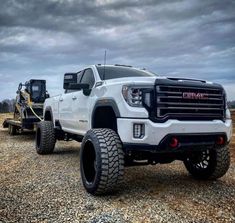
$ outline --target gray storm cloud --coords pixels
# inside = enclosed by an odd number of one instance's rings
[[[164,75],[190,77],[205,79],[223,84],[228,92],[229,99],[235,99],[235,1],[231,0],[218,1],[214,0],[199,1],[195,0],[175,1],[109,1],[41,0],[36,1],[18,0],[1,1],[0,14],[0,80],[1,92],[0,99],[14,97],[18,83],[31,78],[46,78],[48,89],[52,95],[62,92],[62,77],[64,72],[77,71],[85,65],[91,64],[102,63],[105,48],[108,53],[108,63],[118,63],[129,64],[139,67],[145,67],[157,73]]]

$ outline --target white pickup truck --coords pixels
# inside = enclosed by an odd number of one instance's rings
[[[92,194],[100,194],[109,192],[117,188],[123,178],[124,166],[163,163],[169,163],[175,160],[180,160],[184,162],[186,168],[192,176],[198,179],[216,179],[222,177],[229,168],[230,160],[228,144],[232,135],[232,123],[229,111],[226,104],[226,94],[221,85],[201,80],[161,77],[145,70],[122,65],[92,65],[76,73],[67,73],[64,77],[64,94],[46,99],[44,106],[44,120],[38,124],[36,135],[36,149],[39,154],[47,154],[53,152],[57,140],[67,140],[72,139],[82,142],[80,153],[80,167],[83,184],[87,191]]]

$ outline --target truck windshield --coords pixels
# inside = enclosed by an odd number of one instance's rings
[[[145,70],[142,70],[130,67],[118,66],[105,66],[105,69],[104,66],[97,66],[97,69],[101,79],[102,80],[106,79],[105,80],[118,78],[131,77],[153,77],[157,75],[155,74]]]

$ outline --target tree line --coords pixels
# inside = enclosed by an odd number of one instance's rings
[[[15,99],[10,99],[12,100],[6,99],[0,102],[0,113],[5,113],[12,112],[14,111],[15,103]]]
[[[228,107],[231,109],[235,109],[235,101],[229,101],[228,103]]]

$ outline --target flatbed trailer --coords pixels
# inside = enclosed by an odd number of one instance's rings
[[[5,119],[2,125],[3,125],[3,128],[8,128],[8,131],[10,135],[14,135],[18,133],[16,132],[21,132],[25,130],[27,130],[34,131],[35,129],[36,124],[40,121],[40,119],[35,117],[31,117],[33,118],[28,118],[22,119],[22,121],[12,119],[14,118],[9,118]]]
[[[24,130],[34,130],[36,123],[40,122],[43,118],[43,107],[45,99],[49,97],[46,90],[46,80],[39,80],[31,79],[24,84],[20,83],[18,89],[17,93],[14,113],[12,118],[8,118],[4,120],[3,124],[3,128],[9,128],[9,135],[14,135],[18,132],[22,132]],[[24,87],[24,89],[21,88]]]
[[[8,128],[10,124],[11,125],[12,125],[19,128],[22,128],[22,123],[19,121],[13,120],[15,119],[8,118],[4,120],[3,124],[3,128]]]
[[[11,118],[8,118],[4,120],[3,124],[3,128],[8,128],[9,125],[12,125],[19,128],[31,130],[34,129],[34,125],[41,120],[39,118],[23,119],[22,121],[18,121]]]

